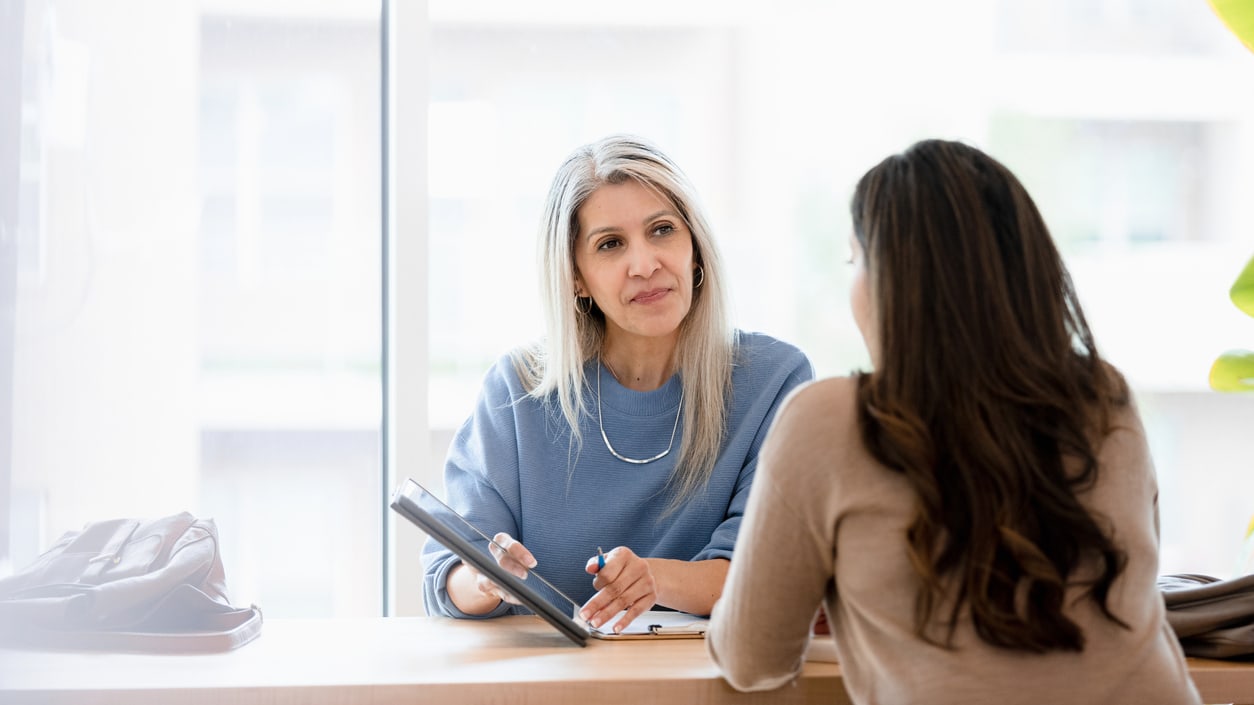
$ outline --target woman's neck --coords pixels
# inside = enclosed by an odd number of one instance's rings
[[[623,343],[613,344],[607,340],[601,351],[601,362],[625,388],[640,391],[651,391],[659,388],[671,378],[675,371],[675,361],[676,341],[642,341],[638,343]]]

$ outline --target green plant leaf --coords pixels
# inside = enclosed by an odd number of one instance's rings
[[[1238,308],[1254,318],[1254,257],[1252,257],[1238,277],[1230,291],[1230,297]]]
[[[1249,0],[1209,0],[1211,6],[1215,13],[1224,23],[1250,50],[1254,52],[1254,3]]]
[[[1225,353],[1216,360],[1210,371],[1209,381],[1212,389],[1223,392],[1254,392],[1254,352],[1242,350],[1233,350]]]

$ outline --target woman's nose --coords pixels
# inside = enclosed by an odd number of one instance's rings
[[[630,250],[629,257],[629,267],[628,272],[629,276],[647,278],[660,268],[660,261],[657,247],[653,243],[646,242],[637,245]]]

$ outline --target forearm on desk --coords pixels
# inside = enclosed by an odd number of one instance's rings
[[[655,582],[658,605],[697,615],[708,615],[721,594],[730,563],[727,559],[720,558],[697,561],[686,561],[670,559],[648,558],[647,562]]]

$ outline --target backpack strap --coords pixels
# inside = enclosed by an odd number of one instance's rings
[[[127,520],[122,522],[117,526],[108,540],[101,548],[97,555],[89,559],[83,570],[81,578],[83,582],[94,583],[103,572],[120,561],[122,551],[126,544],[131,538],[141,523],[136,520]]]

